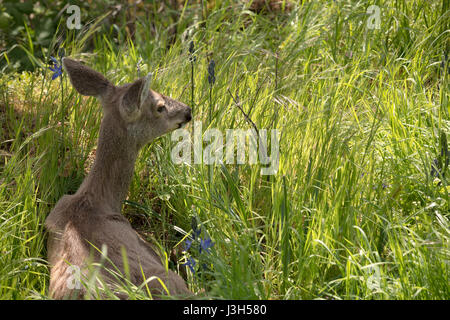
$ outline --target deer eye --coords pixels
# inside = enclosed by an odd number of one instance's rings
[[[158,112],[161,113],[167,108],[164,106],[159,106],[157,109]]]

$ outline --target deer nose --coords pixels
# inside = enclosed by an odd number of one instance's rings
[[[191,121],[192,117],[191,111],[191,107],[190,109],[189,107],[185,115],[185,119],[187,122]]]

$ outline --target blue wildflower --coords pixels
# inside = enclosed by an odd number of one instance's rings
[[[62,75],[62,65],[60,65],[57,59],[53,57],[50,57],[53,63],[53,67],[49,67],[49,69],[53,72],[52,79],[53,80],[54,80],[60,76]]]
[[[195,49],[194,46],[194,41],[191,41],[189,47],[189,61],[192,63],[196,61],[196,56],[194,54]]]
[[[440,169],[440,164],[438,159],[436,157],[433,161],[431,168],[431,176],[434,177],[439,177]]]
[[[445,73],[445,64],[448,63],[448,53],[446,52],[444,53],[443,53],[441,65],[441,70],[442,68]],[[450,65],[449,65],[447,70],[450,75]]]
[[[190,268],[191,272],[194,273],[195,273],[195,269],[194,268],[196,264],[196,261],[192,258],[188,258],[186,263],[182,264]]]
[[[208,81],[210,85],[214,84],[215,82],[215,61],[213,60],[212,59],[208,67]]]
[[[187,252],[191,246],[192,245],[192,241],[187,239],[186,241],[185,239],[185,246],[184,251],[185,251]]]
[[[200,240],[200,244],[199,253],[203,252],[201,251],[203,250],[208,253],[209,253],[209,249],[213,247],[214,246],[214,242],[212,242],[210,238],[208,238],[204,240],[202,239]]]
[[[191,226],[192,230],[196,231],[195,230],[197,229],[198,225],[197,220],[195,216],[193,216],[191,220]]]
[[[58,51],[58,56],[61,60],[65,55],[65,51],[64,48],[60,48]]]
[[[201,232],[201,228],[199,229],[193,230],[194,240],[195,240],[200,236]]]
[[[201,232],[201,228],[198,228],[198,225],[196,217],[192,217],[191,223],[191,227],[193,231],[194,240],[195,240],[200,236]]]

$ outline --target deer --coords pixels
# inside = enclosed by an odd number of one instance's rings
[[[85,286],[73,286],[74,267],[78,267],[85,279],[89,276],[92,264],[101,262],[102,254],[100,248],[106,248],[107,256],[105,266],[114,267],[127,274],[130,282],[137,286],[146,281],[151,293],[161,297],[168,294],[177,297],[188,297],[192,295],[185,282],[178,274],[165,268],[152,245],[141,237],[121,213],[122,204],[127,195],[139,150],[154,139],[182,126],[192,120],[191,108],[183,103],[150,89],[152,77],[151,73],[131,83],[119,86],[112,84],[105,76],[82,63],[68,57],[63,57],[62,64],[72,85],[80,95],[97,97],[102,107],[103,115],[100,126],[95,160],[92,167],[75,194],[65,195],[57,202],[44,222],[48,232],[47,249],[47,257],[50,268],[49,296],[54,299],[81,299],[88,296]],[[114,284],[115,278],[103,268],[98,274],[108,286]],[[126,296],[118,294],[119,298],[126,300]]]

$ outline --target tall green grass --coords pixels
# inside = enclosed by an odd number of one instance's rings
[[[185,275],[190,288],[200,296],[223,299],[446,299],[450,298],[449,273],[449,201],[448,170],[433,168],[434,161],[445,163],[444,141],[449,133],[448,62],[441,67],[443,53],[449,51],[448,24],[450,13],[445,1],[375,1],[381,10],[381,28],[371,30],[366,27],[366,9],[372,2],[337,1],[297,3],[290,12],[272,14],[254,14],[236,1],[216,1],[203,25],[200,5],[186,5],[179,22],[179,36],[173,46],[167,46],[170,37],[162,16],[156,16],[151,29],[149,21],[138,20],[134,41],[119,32],[117,41],[112,40],[113,31],[87,26],[64,44],[68,56],[81,57],[85,41],[92,38],[93,55],[84,55],[91,66],[104,73],[117,85],[136,79],[138,59],[143,59],[142,72],[154,71],[154,89],[190,104],[192,79],[194,86],[194,121],[202,121],[203,128],[234,129],[253,128],[229,94],[238,92],[242,108],[258,128],[281,130],[279,173],[269,177],[260,175],[261,165],[217,165],[212,169],[205,165],[174,165],[169,153],[175,144],[168,135],[158,139],[142,150],[138,159],[134,178],[123,211],[137,229],[158,244],[166,254],[167,266]],[[64,76],[63,96],[59,83],[51,81],[47,70],[39,68],[35,73],[2,75],[1,86],[0,179],[0,296],[4,299],[46,298],[49,276],[46,255],[43,221],[62,194],[74,193],[85,175],[84,167],[97,138],[101,112],[98,102],[78,96]],[[183,240],[192,235],[191,224],[193,216],[197,219],[205,237],[210,237],[215,243],[209,254],[192,252],[198,266],[207,266],[193,273],[184,267]],[[211,87],[207,80],[207,68],[211,57],[215,62],[216,83]],[[190,41],[194,41],[196,59],[193,75],[188,51]],[[66,107],[65,131],[62,135],[60,106],[62,96]],[[126,288],[137,299],[147,297],[145,289]]]

